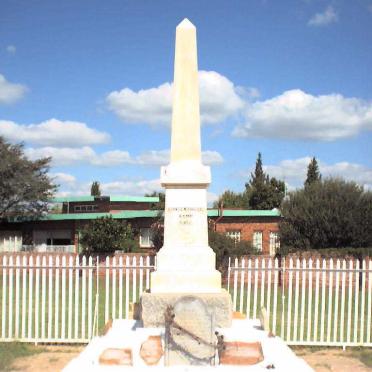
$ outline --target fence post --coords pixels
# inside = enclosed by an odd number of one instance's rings
[[[4,255],[2,259],[3,273],[3,283],[2,294],[2,326],[1,333],[2,339],[6,339],[6,332],[5,334],[6,326],[6,319],[7,313],[6,304],[7,284],[7,256]]]
[[[233,310],[236,311],[237,309],[236,304],[237,306],[237,290],[238,272],[238,267],[239,265],[238,260],[239,259],[235,258],[234,263],[234,269],[233,294]]]
[[[16,295],[15,300],[16,298],[15,307],[15,338],[18,339],[19,337],[19,327],[20,307],[20,258],[17,254],[16,261]]]
[[[307,324],[307,342],[310,342],[311,335],[312,317],[313,312],[312,303],[312,299],[313,295],[312,291],[313,271],[313,262],[311,258],[310,257],[308,264],[309,269],[308,282],[309,283],[308,290],[308,308],[307,317],[308,315]]]
[[[33,300],[33,259],[32,255],[29,259],[29,267],[28,265],[29,271],[29,292],[28,311],[28,333],[27,337],[30,341],[32,338],[32,314],[33,306],[32,308]]]
[[[229,256],[228,261],[228,269],[227,274],[228,272],[227,277],[227,291],[230,292],[230,283],[231,267],[231,259]]]
[[[286,283],[286,262],[285,258],[280,259],[281,265],[279,273],[279,277],[282,293],[281,300],[282,304],[281,323],[281,330],[280,335],[281,333],[281,337],[284,341],[285,328],[284,324],[285,320],[285,303],[286,297],[285,293]]]
[[[78,338],[79,322],[79,276],[80,262],[78,254],[75,259],[75,292],[74,315],[75,319],[74,320],[74,338],[76,339]]]
[[[72,317],[73,313],[72,309],[73,301],[73,257],[71,256],[70,255],[68,264],[69,268],[69,276],[68,297],[68,334],[67,336],[70,341],[72,338]]]
[[[92,300],[93,280],[93,275],[92,277],[93,269],[93,265],[92,256],[89,256],[88,267],[88,318],[88,339],[90,340],[92,337],[92,331],[93,333],[92,326]]]
[[[109,318],[109,276],[110,260],[108,256],[106,258],[106,263],[105,288],[105,324],[108,322]]]

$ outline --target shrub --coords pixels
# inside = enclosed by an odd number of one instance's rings
[[[216,255],[216,265],[218,269],[222,270],[226,260],[230,257],[238,257],[251,254],[260,254],[252,246],[250,242],[244,241],[236,242],[231,238],[221,233],[209,229],[209,246],[212,248]]]
[[[362,188],[353,182],[348,182],[341,179],[334,179],[330,178],[320,182],[313,183],[302,189],[289,194],[287,200],[283,203],[281,211],[284,218],[280,225],[281,243],[284,248],[305,250],[312,249],[350,247],[365,247],[372,246],[372,233],[370,227],[372,223],[372,192],[363,192]]]
[[[84,253],[109,253],[113,253],[118,250],[122,250],[124,252],[133,252],[138,250],[139,246],[138,242],[135,238],[135,233],[130,224],[125,221],[116,220],[111,217],[103,217],[91,221],[81,232],[81,242],[84,248]]]

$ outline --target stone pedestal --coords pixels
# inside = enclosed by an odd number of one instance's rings
[[[168,306],[174,306],[178,300],[186,295],[185,293],[143,293],[141,299],[141,317],[144,327],[164,327],[164,314]],[[209,312],[214,314],[216,327],[230,327],[232,320],[232,309],[231,296],[226,290],[222,289],[219,293],[190,293],[193,297],[200,298],[206,305]]]

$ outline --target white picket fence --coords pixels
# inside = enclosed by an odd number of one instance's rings
[[[131,304],[136,303],[141,293],[149,288],[150,278],[150,272],[155,268],[150,263],[150,257],[106,257],[105,262],[100,262],[99,258],[59,255],[51,256],[4,256],[0,262],[1,319],[0,324],[0,341],[43,342],[76,343],[87,343],[104,325],[109,319],[122,318],[129,318],[131,314]]]
[[[288,344],[299,345],[356,346],[372,346],[371,331],[372,301],[372,260],[363,260],[361,266],[359,260],[301,260],[264,258],[262,259],[241,259],[229,260],[228,275],[228,289],[232,296],[234,310],[244,313],[250,318],[259,318],[261,308],[265,307],[270,327],[275,334],[281,336]]]
[[[109,319],[132,317],[132,304],[137,303],[142,292],[150,288],[150,273],[154,268],[149,256],[141,257],[130,256],[106,257],[103,261],[92,257],[77,257],[69,255],[25,255],[21,256],[3,256],[0,260],[0,341],[86,343],[103,328]],[[371,334],[372,298],[372,260],[357,261],[333,260],[283,260],[260,258],[254,259],[229,260],[227,274],[227,287],[232,296],[234,310],[244,313],[250,318],[259,318],[261,306],[266,308],[270,326],[274,333],[282,337],[288,344],[301,345],[372,346]]]

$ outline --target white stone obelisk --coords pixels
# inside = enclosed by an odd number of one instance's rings
[[[202,164],[201,157],[198,69],[197,62],[196,28],[188,19],[184,19],[177,27],[176,32],[172,126],[171,143],[171,159],[169,165],[161,168],[161,182],[166,191],[164,226],[164,244],[157,256],[157,270],[151,275],[151,293],[221,293],[221,273],[215,269],[215,254],[208,244],[207,199],[207,188],[211,181],[210,168]]]

